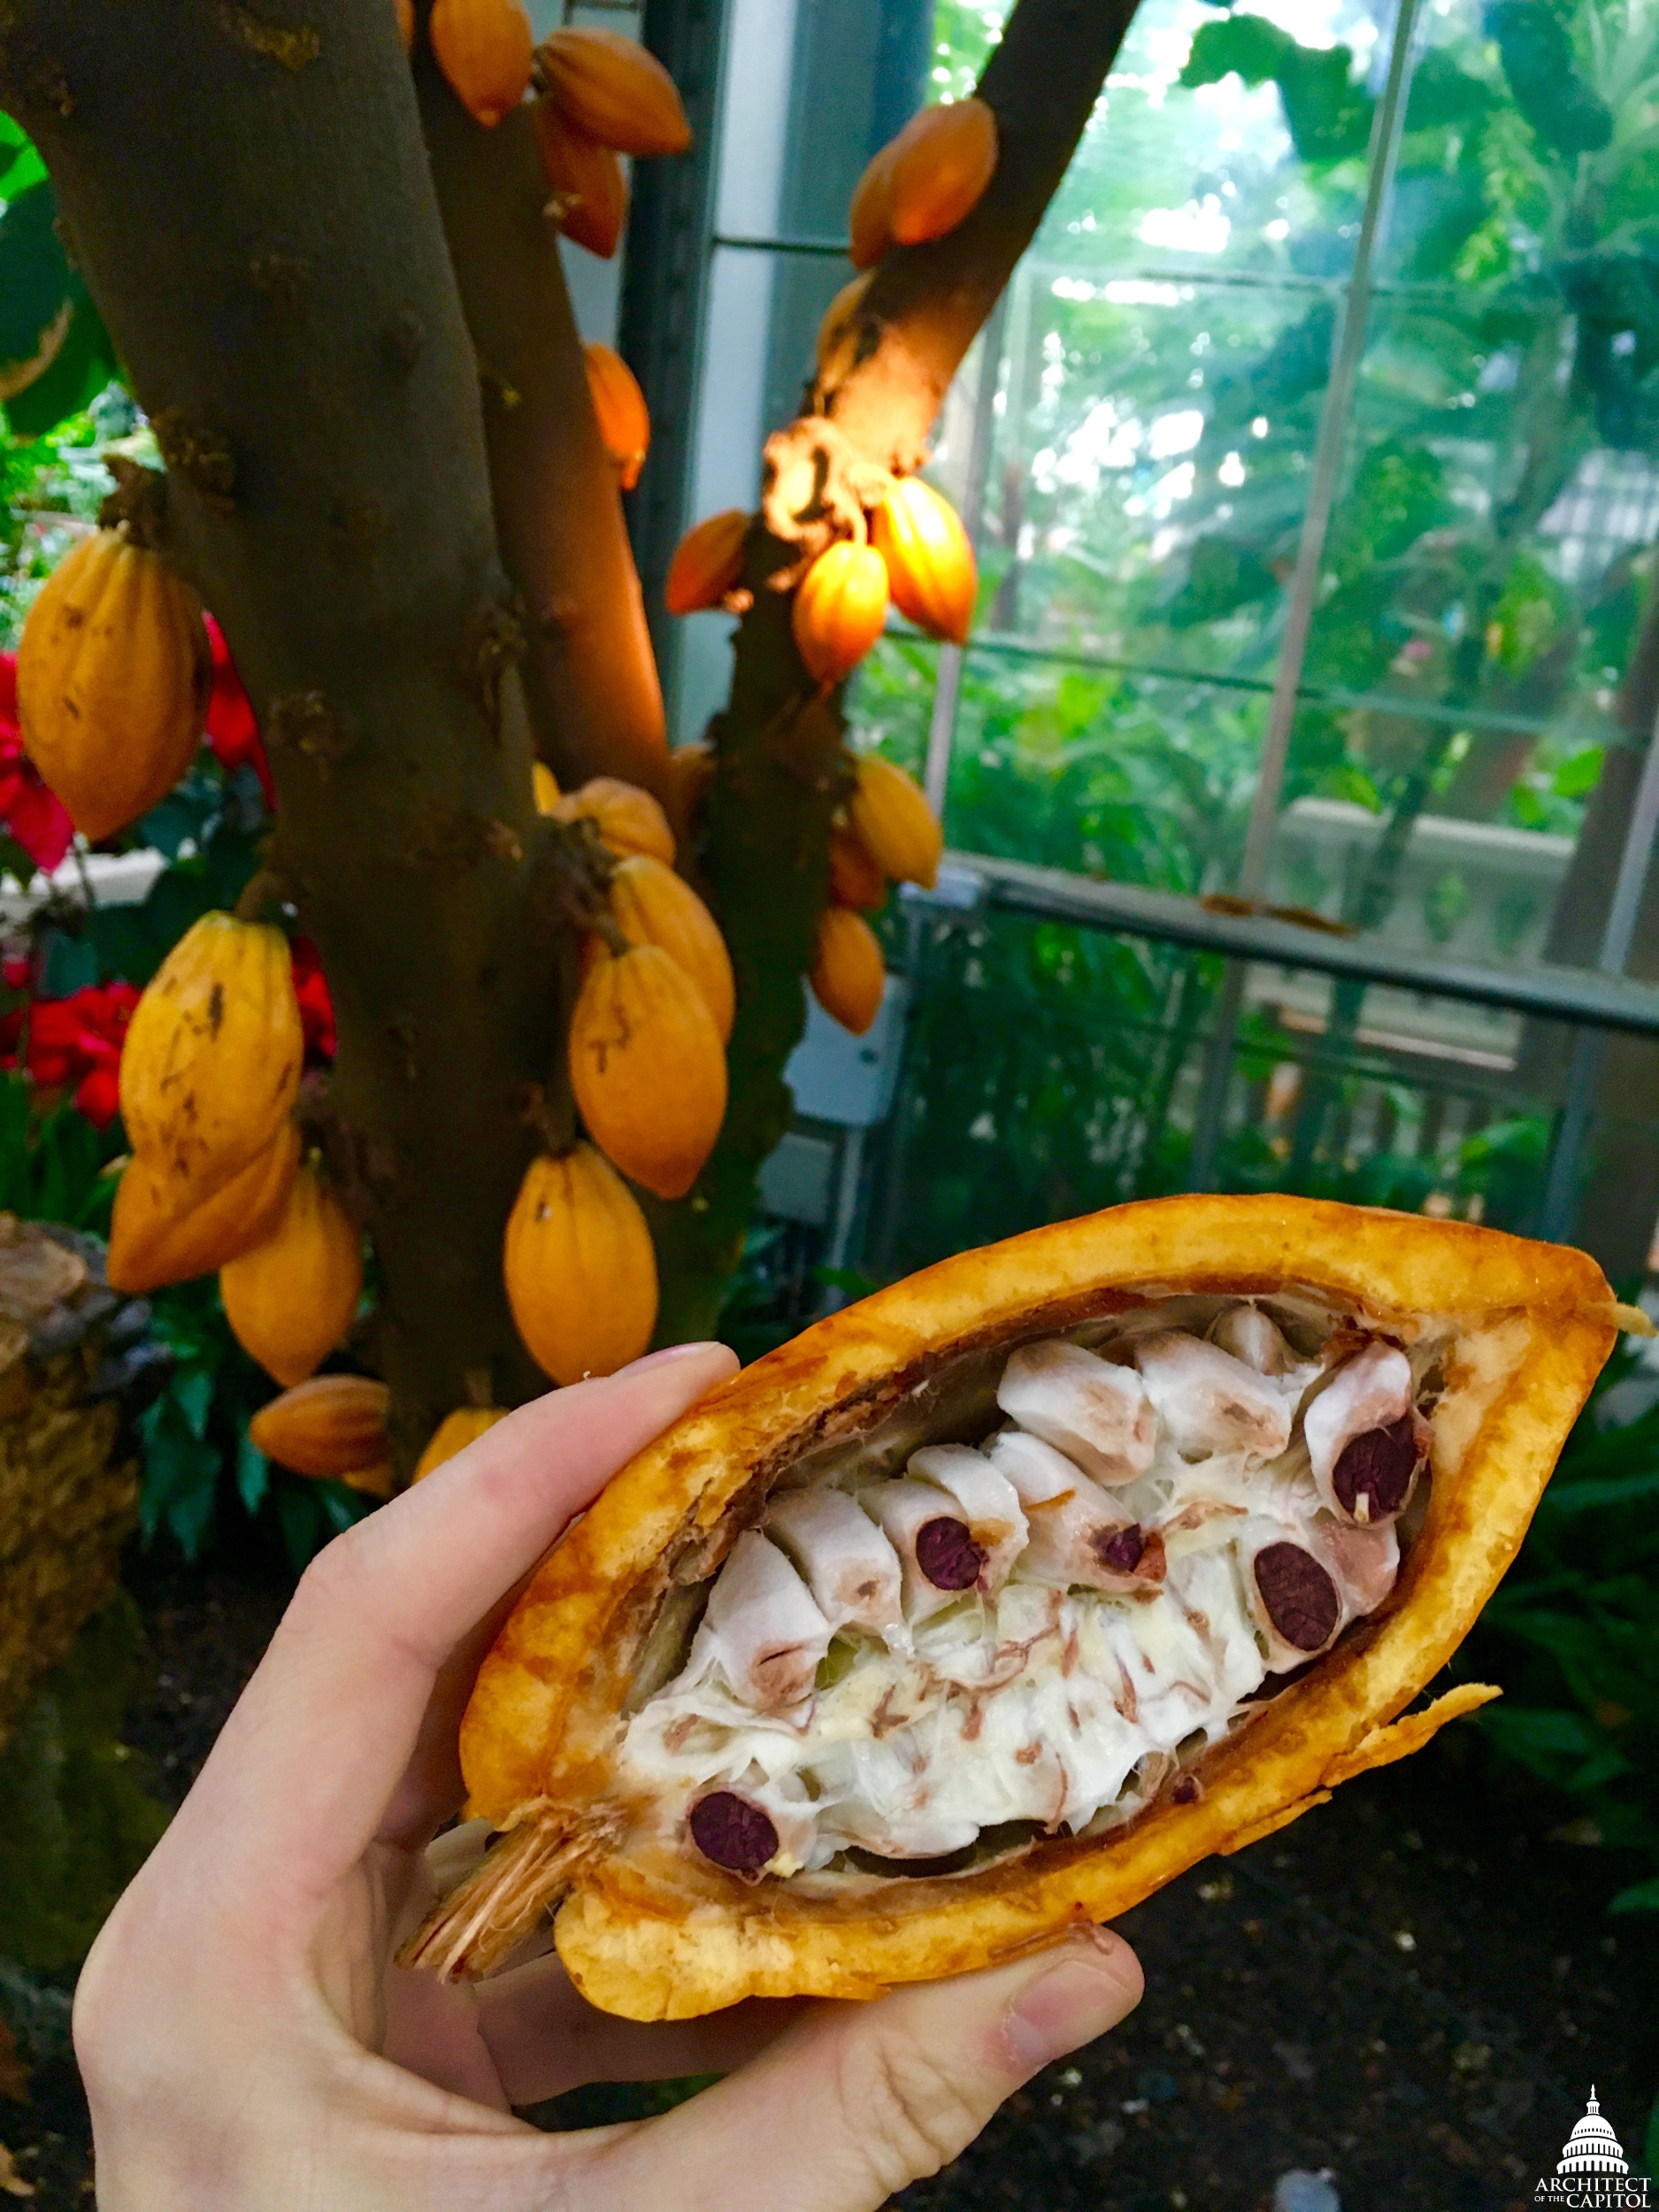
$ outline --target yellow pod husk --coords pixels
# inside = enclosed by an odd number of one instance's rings
[[[864,1035],[872,1025],[882,1002],[887,972],[879,941],[863,917],[849,907],[832,905],[820,917],[813,965],[809,980],[815,997],[831,1017],[856,1035]]]
[[[701,898],[680,877],[649,855],[632,855],[619,864],[610,887],[610,911],[631,944],[655,943],[693,979],[713,1016],[722,1046],[729,1040],[734,1015],[734,981],[730,956],[718,925]]]
[[[881,867],[862,841],[849,830],[838,828],[832,833],[830,853],[831,898],[838,905],[872,911],[885,903],[888,884]]]
[[[157,554],[134,545],[119,530],[101,530],[73,549],[47,580],[28,611],[16,663],[19,718],[25,749],[82,834],[94,842],[111,835],[158,803],[189,768],[200,741],[211,675],[210,650],[197,596]]]
[[[106,1265],[111,1287],[132,1295],[212,1272],[268,1237],[280,1217],[300,1156],[300,1133],[287,1123],[265,1149],[204,1201],[180,1214],[170,1210],[167,1186],[147,1160],[135,1156],[123,1171],[114,1197]]]
[[[891,879],[933,887],[942,849],[942,831],[918,786],[902,770],[875,755],[865,755],[856,762],[855,787],[848,809],[851,829]]]
[[[533,763],[533,790],[536,810],[542,814],[552,814],[557,805],[561,795],[560,787],[552,772],[541,761]]]
[[[681,1197],[692,1187],[713,1148],[725,1116],[727,1091],[726,1061],[713,1016],[692,979],[657,945],[642,944],[593,963],[579,993],[569,1034],[569,1063],[574,1099],[590,1136],[622,1172],[665,1200]]]
[[[833,684],[844,680],[882,633],[888,600],[888,581],[884,562],[873,547],[841,541],[832,545],[810,566],[797,590],[791,622],[796,646],[810,672],[822,684]]]
[[[336,1479],[347,1486],[382,1502],[389,1500],[396,1488],[392,1463],[388,1460],[383,1460],[371,1465],[341,1473]]]
[[[616,154],[574,125],[557,104],[544,96],[534,104],[534,123],[545,173],[554,204],[553,212],[568,239],[603,259],[614,257],[626,217],[629,198],[627,181]]]
[[[508,1221],[503,1250],[503,1278],[515,1323],[532,1356],[557,1384],[613,1372],[644,1352],[655,1325],[658,1297],[656,1260],[649,1227],[637,1202],[610,1164],[590,1144],[579,1144],[560,1158],[542,1155],[529,1168]]]
[[[894,148],[891,142],[871,157],[855,189],[849,207],[849,257],[856,269],[868,270],[882,258],[893,242],[888,219],[887,205]]]
[[[617,855],[646,854],[671,866],[675,857],[675,839],[661,804],[649,793],[613,777],[594,778],[575,792],[559,799],[550,810],[556,818],[568,822],[585,818],[594,820],[604,844]]]
[[[460,1453],[506,1416],[507,1409],[466,1407],[451,1411],[438,1425],[416,1465],[411,1480],[417,1482]]]
[[[643,394],[628,365],[609,347],[593,342],[583,348],[587,375],[603,443],[616,469],[619,488],[626,492],[635,488],[649,451],[650,438],[649,414]]]
[[[280,1218],[272,1236],[220,1269],[220,1289],[227,1318],[240,1345],[278,1381],[290,1387],[307,1379],[345,1334],[356,1313],[363,1279],[360,1233],[315,1167],[307,1163],[294,1176]]]
[[[663,156],[685,152],[693,136],[673,81],[657,58],[635,41],[607,29],[568,26],[551,34],[538,51],[547,93],[579,127],[603,145],[633,156]]]
[[[534,37],[527,14],[518,0],[434,0],[428,21],[428,42],[445,79],[477,122],[492,127],[521,102],[530,83],[534,57]]]
[[[997,127],[993,111],[984,101],[973,98],[922,110],[891,142],[886,212],[895,242],[913,245],[941,236],[954,229],[977,204],[995,172],[998,156]]]
[[[168,1210],[179,1214],[205,1200],[268,1148],[285,1125],[297,1094],[303,1060],[303,1037],[288,941],[279,930],[214,910],[199,918],[167,956],[141,996],[126,1036],[119,1071],[119,1107],[133,1147],[160,1180]]]
[[[961,645],[967,641],[978,597],[977,564],[965,528],[951,504],[919,479],[900,480],[872,516],[872,539],[887,565],[892,598],[898,610],[929,635]]]
[[[750,516],[741,509],[732,509],[712,515],[693,527],[681,541],[672,559],[664,589],[664,602],[670,613],[681,616],[718,607],[741,579]]]
[[[379,1464],[386,1458],[390,1393],[386,1384],[372,1378],[351,1375],[315,1376],[271,1401],[253,1416],[249,1425],[249,1440],[269,1458],[295,1472],[313,1478],[342,1479]]]

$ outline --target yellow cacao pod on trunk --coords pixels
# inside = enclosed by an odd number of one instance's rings
[[[214,1271],[269,1236],[280,1218],[300,1155],[298,1130],[287,1123],[265,1151],[200,1203],[180,1214],[170,1210],[170,1194],[163,1179],[144,1157],[134,1156],[123,1171],[114,1198],[106,1265],[111,1287],[133,1295]]]
[[[603,843],[617,855],[646,854],[671,866],[676,855],[673,834],[662,807],[649,793],[611,777],[592,779],[577,791],[558,800],[551,810],[556,818],[568,822],[585,818],[594,820]]]
[[[943,844],[941,828],[918,786],[905,772],[879,757],[868,754],[857,760],[854,791],[848,808],[851,828],[890,879],[933,887]]]
[[[651,442],[649,416],[642,391],[627,364],[611,349],[600,343],[589,343],[583,348],[587,375],[602,441],[616,470],[620,488],[625,492],[635,488]]]
[[[722,511],[695,526],[681,541],[672,557],[664,588],[664,602],[671,614],[684,615],[717,607],[740,581],[750,517],[743,510]]]
[[[534,104],[534,120],[544,170],[560,225],[568,239],[603,259],[615,255],[627,213],[628,185],[617,155],[575,126],[555,103],[544,96]]]
[[[632,855],[618,864],[610,887],[610,910],[631,944],[657,944],[695,982],[712,1016],[723,1046],[729,1038],[734,1016],[734,981],[730,956],[718,925],[699,895],[678,875],[649,855]]]
[[[552,814],[557,805],[561,795],[559,786],[552,772],[541,761],[533,763],[533,789],[535,806],[541,814]]]
[[[126,1036],[119,1071],[120,1111],[135,1151],[157,1177],[173,1212],[198,1205],[269,1148],[286,1123],[297,1094],[303,1058],[303,1037],[288,942],[280,931],[216,911],[201,916],[168,955],[137,1002]]]
[[[967,640],[977,599],[978,578],[974,553],[963,524],[951,504],[921,480],[911,477],[897,483],[872,516],[872,538],[887,567],[893,601],[901,611],[929,635],[963,645]]]
[[[887,573],[881,557],[872,547],[842,541],[830,546],[810,566],[797,590],[791,622],[796,646],[809,671],[821,684],[834,684],[845,679],[882,633],[888,600]]]
[[[580,987],[569,1033],[569,1063],[574,1098],[590,1136],[621,1171],[664,1199],[678,1198],[689,1190],[710,1153],[726,1113],[727,1079],[725,1055],[713,1016],[691,979],[657,945],[643,944],[594,963]]]
[[[361,1234],[314,1166],[305,1163],[296,1173],[278,1225],[269,1238],[220,1269],[220,1292],[227,1320],[238,1341],[277,1381],[292,1387],[308,1379],[345,1333],[356,1313],[362,1281]]]
[[[494,127],[523,99],[529,84],[534,59],[534,36],[527,14],[518,0],[434,0],[428,21],[428,40],[444,78],[478,123]]]
[[[856,835],[849,830],[838,829],[832,833],[830,851],[831,898],[838,905],[868,910],[879,909],[886,901],[888,884],[879,864]]]
[[[892,142],[887,176],[887,216],[894,241],[910,246],[941,236],[955,228],[977,204],[995,172],[999,154],[995,113],[984,101],[973,98],[925,109],[911,119]]]
[[[440,1423],[417,1463],[411,1479],[417,1482],[465,1449],[505,1416],[507,1409],[466,1407],[452,1411]]]
[[[293,1471],[310,1477],[343,1479],[377,1466],[386,1459],[390,1394],[385,1384],[372,1378],[345,1375],[317,1376],[288,1390],[259,1409],[250,1421],[249,1440],[268,1457]]]
[[[655,1325],[658,1299],[656,1258],[649,1228],[637,1202],[611,1166],[590,1144],[579,1144],[559,1159],[544,1155],[531,1164],[510,1216],[503,1247],[503,1278],[515,1323],[532,1356],[557,1384],[572,1384],[588,1375],[608,1375],[644,1352]]]
[[[47,580],[29,610],[17,657],[17,696],[21,736],[28,754],[82,834],[93,842],[108,837],[159,803],[189,768],[200,741],[211,676],[211,653],[196,595],[156,554],[131,543],[121,530],[101,530],[72,549]]]
[[[828,1014],[855,1034],[862,1035],[869,1029],[881,1006],[885,980],[885,965],[878,940],[863,917],[848,907],[832,905],[820,916],[813,967],[809,979],[814,995]]]
[[[693,136],[673,81],[657,59],[635,41],[608,29],[568,27],[553,32],[538,50],[541,73],[549,95],[580,128],[603,145],[633,156],[673,155],[686,151]]]

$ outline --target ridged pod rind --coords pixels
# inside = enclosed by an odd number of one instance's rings
[[[644,1352],[656,1323],[658,1294],[656,1260],[650,1233],[638,1203],[611,1164],[590,1144],[580,1144],[558,1158],[544,1154],[531,1164],[510,1216],[503,1245],[503,1277],[515,1323],[532,1357],[561,1386],[614,1371]]]
[[[362,1237],[339,1200],[311,1164],[303,1164],[293,1179],[281,1216],[272,1236],[220,1269],[220,1291],[227,1322],[241,1346],[279,1382],[290,1387],[306,1380],[343,1337],[355,1315],[362,1285]]]
[[[602,441],[616,469],[620,490],[631,491],[637,483],[650,446],[649,412],[641,390],[631,369],[613,349],[595,342],[583,347],[586,373]]]
[[[819,919],[813,966],[809,979],[813,994],[828,1014],[855,1035],[865,1034],[881,1007],[887,973],[879,943],[862,916],[847,906],[826,907]]]
[[[837,828],[832,833],[830,850],[830,895],[836,904],[871,911],[882,907],[887,896],[887,879],[879,862],[851,829]]]
[[[902,770],[877,755],[864,755],[856,763],[855,787],[848,809],[851,827],[889,879],[933,887],[942,849],[942,831],[918,786]]]
[[[843,540],[831,545],[810,567],[796,591],[791,624],[796,646],[810,673],[820,683],[835,684],[848,676],[882,634],[888,601],[888,581],[885,563],[872,547]]]
[[[977,565],[969,535],[951,504],[918,478],[900,480],[872,516],[872,539],[887,565],[894,604],[928,635],[961,645],[967,641],[977,599]]]
[[[734,979],[730,957],[723,937],[706,905],[683,879],[650,855],[636,854],[623,859],[611,879],[609,896],[611,916],[631,944],[655,943],[692,979],[710,1009],[723,1046],[730,1037],[735,1010]]]
[[[922,110],[892,142],[886,196],[887,215],[894,241],[905,246],[925,242],[953,231],[977,204],[995,172],[999,154],[995,117],[987,102],[972,98]]]
[[[460,1453],[506,1416],[508,1409],[467,1407],[456,1409],[445,1417],[433,1434],[414,1469],[411,1482],[419,1480]]]
[[[553,814],[561,796],[560,787],[551,770],[540,761],[533,763],[533,793],[537,812],[543,814]]]
[[[725,1054],[713,1017],[695,984],[660,948],[646,943],[594,963],[580,987],[569,1033],[569,1063],[574,1101],[593,1141],[625,1175],[665,1200],[681,1197],[690,1189],[711,1151],[725,1116],[727,1086]]]
[[[300,1133],[289,1123],[283,1125],[265,1149],[200,1203],[180,1213],[172,1210],[172,1193],[149,1161],[135,1156],[123,1171],[114,1197],[106,1263],[111,1287],[131,1295],[213,1272],[269,1236],[280,1218],[300,1156]]]
[[[93,842],[109,837],[159,803],[190,767],[200,741],[211,678],[211,651],[196,595],[157,554],[130,542],[123,531],[104,529],[72,549],[50,576],[29,609],[17,657],[19,722],[26,750],[81,833]]]
[[[568,822],[588,818],[595,822],[603,842],[616,855],[645,854],[672,866],[676,852],[673,833],[660,803],[649,792],[612,777],[597,777],[557,800],[549,810],[555,818]]]
[[[750,518],[744,510],[732,509],[715,513],[694,526],[680,541],[672,559],[664,589],[664,603],[670,613],[681,616],[717,607],[740,580]]]
[[[534,60],[534,36],[526,12],[518,0],[434,0],[426,32],[432,50],[447,81],[477,123],[491,128],[520,104],[529,85]]]
[[[627,181],[616,154],[575,126],[557,104],[543,96],[534,105],[534,124],[546,178],[557,208],[557,219],[566,238],[603,260],[614,257],[626,220],[629,197]]]
[[[157,1175],[176,1213],[201,1203],[269,1147],[287,1120],[297,1094],[305,1049],[288,944],[280,931],[214,910],[200,917],[167,956],[139,999],[125,1038],[119,1073],[120,1111],[134,1148]]]
[[[673,155],[686,151],[693,136],[673,81],[655,57],[634,40],[605,28],[568,26],[551,34],[538,50],[541,71],[548,93],[578,127],[603,145],[635,157]]]
[[[385,1384],[373,1378],[342,1374],[314,1377],[283,1393],[256,1411],[249,1425],[249,1440],[270,1459],[296,1473],[318,1479],[340,1479],[381,1463],[386,1455],[390,1392]]]

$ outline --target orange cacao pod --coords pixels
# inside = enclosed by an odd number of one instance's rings
[[[465,1407],[451,1412],[441,1422],[417,1463],[411,1479],[417,1482],[469,1446],[505,1416],[507,1409]]]
[[[886,901],[888,883],[879,864],[856,835],[846,829],[837,829],[832,833],[830,849],[831,898],[837,905],[868,910],[879,909]]]
[[[294,1176],[280,1218],[272,1236],[221,1268],[219,1280],[226,1317],[238,1341],[275,1379],[289,1387],[307,1379],[342,1337],[355,1316],[362,1282],[361,1238],[341,1202],[313,1166],[306,1163]]]
[[[995,172],[999,154],[995,116],[985,101],[971,99],[925,109],[912,118],[892,142],[887,195],[887,214],[894,240],[910,246],[941,236],[955,228],[976,204]]]
[[[950,503],[918,478],[900,480],[872,516],[872,538],[886,563],[893,601],[899,610],[927,634],[959,644],[966,642],[977,598],[977,568],[973,550],[962,522]]]
[[[712,1014],[722,1045],[729,1039],[734,1014],[734,983],[730,956],[717,923],[700,897],[683,879],[649,855],[631,855],[618,864],[610,887],[610,911],[631,944],[655,943],[693,979]]]
[[[134,1150],[157,1177],[171,1210],[177,1214],[203,1202],[269,1148],[286,1123],[297,1093],[303,1056],[303,1037],[288,942],[280,931],[214,910],[200,917],[167,956],[137,1002],[126,1036],[119,1076],[121,1114]]]
[[[157,804],[188,769],[200,741],[211,675],[210,650],[196,595],[157,554],[132,543],[122,530],[101,530],[71,549],[47,580],[29,610],[17,657],[18,711],[24,746],[44,780],[63,803],[78,830],[93,842],[109,836]]]
[[[865,755],[857,760],[855,788],[848,807],[851,828],[890,879],[933,887],[943,843],[941,831],[920,788],[904,772],[875,755]]]
[[[412,51],[416,29],[413,0],[395,0],[396,16],[399,37],[406,54]]]
[[[568,27],[553,32],[538,50],[546,90],[575,125],[603,146],[634,156],[672,155],[686,151],[693,137],[674,82],[657,59],[635,41],[608,29]]]
[[[271,1234],[280,1215],[300,1155],[299,1132],[286,1122],[266,1149],[200,1203],[180,1214],[171,1210],[171,1194],[164,1179],[144,1157],[134,1156],[123,1171],[114,1196],[106,1265],[110,1286],[132,1295],[214,1271]]]
[[[383,1460],[370,1465],[343,1472],[336,1478],[345,1486],[382,1501],[389,1500],[395,1490],[392,1464],[389,1460]]]
[[[628,207],[628,186],[617,155],[577,127],[554,102],[543,96],[534,104],[535,127],[545,173],[561,227],[568,239],[602,258],[611,258],[617,250]]]
[[[580,1143],[559,1159],[544,1155],[531,1164],[510,1216],[503,1247],[503,1278],[514,1321],[529,1352],[549,1375],[561,1385],[613,1372],[645,1351],[655,1325],[658,1296],[657,1265],[649,1231],[638,1203],[611,1164],[590,1144]]]
[[[821,683],[834,684],[846,677],[881,634],[888,601],[887,574],[880,555],[872,547],[841,540],[828,548],[810,567],[797,590],[791,622],[796,646],[809,671]]]
[[[588,380],[603,443],[617,471],[619,488],[627,492],[636,485],[650,445],[650,421],[644,396],[629,366],[611,348],[591,342],[583,348]]]
[[[574,1099],[591,1137],[623,1172],[664,1199],[678,1198],[690,1189],[711,1150],[726,1113],[727,1079],[725,1056],[713,1016],[691,979],[657,945],[643,944],[593,964],[579,992],[569,1035],[569,1062]]]
[[[249,1425],[249,1440],[269,1458],[296,1473],[315,1478],[345,1478],[385,1460],[390,1393],[385,1384],[371,1378],[350,1375],[317,1376],[283,1393],[253,1415]]]
[[[887,205],[894,148],[891,142],[871,157],[856,187],[849,207],[849,257],[856,269],[868,270],[882,258],[893,242],[889,227]]]
[[[671,614],[682,615],[717,607],[740,580],[750,518],[743,510],[735,509],[719,511],[694,526],[681,541],[672,557],[664,588],[664,602]]]
[[[597,777],[557,802],[551,810],[555,818],[566,822],[586,818],[594,819],[604,845],[620,856],[643,852],[671,866],[675,856],[675,840],[661,805],[649,793],[612,777]]]
[[[533,789],[536,810],[542,814],[552,814],[560,801],[560,789],[553,772],[541,761],[533,763]]]
[[[825,910],[819,920],[813,966],[809,979],[815,997],[833,1018],[857,1036],[867,1033],[880,1007],[885,982],[885,966],[879,941],[863,917],[848,907],[832,905]]]
[[[522,100],[530,82],[534,57],[534,35],[521,0],[434,0],[428,21],[428,40],[444,78],[478,123],[494,127]]]

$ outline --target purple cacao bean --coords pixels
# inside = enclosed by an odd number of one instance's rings
[[[1195,1802],[1201,1795],[1201,1787],[1195,1777],[1187,1776],[1177,1781],[1171,1792],[1172,1801],[1182,1804]]]
[[[1133,1573],[1139,1565],[1146,1548],[1146,1539],[1139,1525],[1134,1525],[1109,1535],[1096,1538],[1095,1548],[1102,1565],[1119,1572]]]
[[[916,1561],[922,1573],[934,1587],[943,1590],[963,1590],[975,1586],[985,1566],[987,1550],[974,1540],[966,1524],[953,1517],[941,1516],[926,1521],[918,1532],[915,1543]]]
[[[1334,1632],[1340,1616],[1340,1601],[1334,1581],[1311,1553],[1294,1543],[1284,1540],[1265,1546],[1255,1557],[1254,1575],[1265,1610],[1279,1635],[1294,1648],[1309,1652],[1321,1650]]]
[[[1418,1460],[1414,1417],[1409,1412],[1393,1424],[1364,1432],[1351,1440],[1336,1460],[1332,1471],[1333,1488],[1345,1512],[1359,1518],[1358,1502],[1363,1495],[1369,1502],[1363,1517],[1376,1523],[1399,1512],[1405,1502]]]
[[[688,1818],[693,1840],[701,1854],[713,1863],[735,1873],[757,1873],[775,1856],[779,1847],[778,1832],[769,1816],[757,1805],[729,1791],[715,1791],[704,1796],[692,1809]]]

